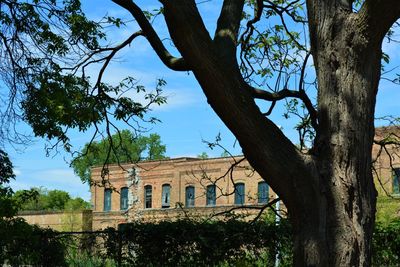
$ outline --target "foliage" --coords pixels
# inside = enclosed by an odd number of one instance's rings
[[[199,222],[185,219],[173,222],[167,221],[156,223],[143,223],[139,222],[121,225],[119,231],[111,227],[100,233],[93,233],[104,247],[96,251],[84,250],[80,253],[73,253],[72,258],[76,265],[85,263],[89,266],[101,266],[106,262],[112,266],[113,261],[116,266],[119,262],[124,266],[161,266],[187,266],[274,266],[277,251],[279,251],[279,266],[292,266],[293,248],[291,227],[285,219],[278,226],[274,222],[264,221],[258,221],[254,223],[232,220],[227,221]],[[373,266],[397,266],[400,255],[400,221],[397,217],[388,224],[376,224],[373,240]]]
[[[122,225],[120,233],[110,228],[106,230],[106,236],[105,245],[107,249],[107,256],[118,262],[120,254],[123,262],[129,266],[158,266],[162,262],[164,266],[203,266],[230,265],[236,262],[251,262],[261,256],[265,259],[264,265],[269,266],[273,264],[276,251],[281,251],[282,263],[290,262],[291,252],[290,229],[286,221],[278,226],[273,223],[260,222],[250,223],[236,220],[208,222],[197,222],[189,220],[180,220],[175,222],[165,221],[157,223],[137,223]]]
[[[398,218],[384,224],[378,222],[375,226],[375,230],[373,238],[373,266],[389,266],[393,267],[398,266],[400,259],[400,219]]]
[[[391,222],[395,219],[400,215],[400,198],[395,198],[388,196],[378,196],[377,201],[376,221],[380,224],[385,224],[385,225]]]
[[[16,206],[12,198],[13,191],[8,185],[11,180],[16,178],[13,172],[13,167],[11,162],[6,152],[0,149],[0,219],[5,218],[10,218],[16,214],[17,210]]]
[[[0,240],[0,265],[7,263],[13,266],[24,265],[24,264],[48,266],[65,266],[65,247],[63,242],[55,237],[55,232],[49,229],[42,229],[37,226],[31,226],[22,219],[13,217],[17,214],[19,207],[19,203],[13,196],[13,192],[9,185],[10,179],[14,179],[13,167],[6,153],[0,149]]]
[[[143,160],[156,160],[165,158],[166,146],[161,143],[160,135],[156,134],[151,134],[148,136],[134,136],[134,134],[128,130],[123,130],[113,135],[112,135],[110,139],[104,139],[99,142],[94,141],[85,145],[80,155],[74,158],[71,165],[73,168],[75,173],[85,182],[90,182],[90,168],[94,166],[105,166],[114,163],[120,163],[137,162]]]
[[[156,122],[155,118],[147,118],[146,114],[153,104],[159,105],[165,103],[166,98],[161,95],[165,81],[159,78],[154,91],[149,92],[132,77],[127,77],[117,84],[109,84],[102,81],[104,70],[93,80],[87,74],[87,68],[93,63],[103,63],[106,67],[113,56],[107,55],[114,48],[106,45],[105,26],[121,26],[121,19],[108,17],[100,21],[92,21],[82,12],[80,0],[67,0],[63,1],[45,0],[24,1],[16,0],[2,0],[0,4],[0,53],[2,57],[0,63],[2,86],[6,86],[11,91],[0,98],[1,102],[10,103],[0,110],[0,142],[21,142],[21,136],[12,125],[22,119],[31,126],[35,135],[57,141],[55,145],[61,144],[68,152],[72,147],[67,133],[71,129],[86,131],[93,126],[96,136],[105,124],[108,132],[115,127],[115,120],[123,121],[132,126],[139,121]],[[144,101],[136,102],[125,93],[131,90],[142,97]],[[121,49],[130,42],[116,49]]]
[[[98,256],[91,255],[87,253],[82,253],[81,251],[73,250],[74,251],[70,251],[67,258],[67,262],[68,266],[73,267],[114,267],[118,266],[114,261]]]
[[[63,208],[65,210],[72,211],[81,210],[90,209],[91,207],[90,203],[86,201],[79,197],[75,197],[77,198],[72,198],[68,200],[65,204]]]
[[[0,234],[2,238],[0,240],[0,264],[6,263],[15,266],[25,265],[48,266],[66,266],[65,261],[66,241],[60,239],[56,236],[56,232],[50,229],[42,229],[35,225],[30,225],[20,218],[13,218],[4,220],[0,219]]]
[[[48,190],[44,188],[40,187],[41,188],[33,188],[29,190],[20,190],[15,192],[13,198],[18,205],[20,210],[28,211],[51,210],[79,210],[86,209],[90,208],[90,204],[79,197],[75,198],[71,198],[68,192],[60,190]]]
[[[206,152],[202,152],[202,153],[197,155],[197,158],[202,159],[208,159],[209,157],[207,153]]]

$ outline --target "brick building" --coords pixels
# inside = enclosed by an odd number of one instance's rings
[[[93,229],[99,229],[109,226],[116,226],[120,223],[136,220],[152,221],[166,219],[176,219],[177,217],[188,216],[194,217],[215,214],[239,206],[261,207],[271,199],[276,197],[274,193],[258,174],[250,166],[247,161],[240,157],[227,158],[202,159],[186,157],[159,161],[149,161],[136,164],[124,164],[120,166],[116,165],[109,166],[109,185],[91,187],[93,210]],[[102,167],[92,168],[92,181],[96,184],[102,184],[101,172]],[[243,210],[237,212],[254,216],[259,212],[254,208],[251,212]]]
[[[92,181],[96,184],[91,187],[93,210],[93,230],[101,229],[110,226],[116,227],[118,224],[136,220],[153,221],[168,219],[174,219],[185,216],[208,216],[228,210],[233,207],[246,206],[259,207],[277,197],[263,180],[258,173],[254,172],[248,162],[240,157],[232,158],[224,158],[202,159],[186,157],[159,161],[150,161],[133,164],[113,165],[109,166],[108,183],[102,181],[101,175],[102,167],[92,167]],[[400,178],[400,155],[398,147],[389,144],[385,149],[375,143],[372,153],[374,164],[373,172],[376,182],[376,186],[379,194],[389,194],[393,196],[400,196],[399,182]],[[376,141],[390,140],[389,132],[395,132],[393,127],[376,129]],[[259,211],[255,209],[237,211],[254,217]]]
[[[395,143],[400,142],[400,130],[399,126],[393,126],[391,127],[384,127],[376,128],[375,133],[375,143],[372,150],[373,168],[373,172],[375,179],[375,184],[379,195],[390,195],[394,197],[400,197],[400,146]]]

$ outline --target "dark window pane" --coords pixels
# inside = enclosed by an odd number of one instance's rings
[[[239,205],[244,204],[245,194],[245,187],[244,183],[238,183],[236,184],[235,185],[235,198],[234,203]]]
[[[152,208],[152,186],[150,185],[146,185],[145,188],[144,196],[145,200],[145,208]]]
[[[104,211],[110,211],[111,209],[111,198],[112,190],[110,189],[105,189],[104,192]]]
[[[169,208],[170,206],[170,185],[168,184],[164,184],[162,187],[162,208]]]
[[[258,183],[258,203],[268,203],[269,197],[269,187],[267,183],[263,181]]]
[[[193,186],[189,186],[185,188],[187,189],[186,190],[185,195],[186,195],[185,204],[186,207],[192,207],[194,206],[195,194],[195,188]]]
[[[126,187],[122,188],[121,187],[120,198],[120,209],[123,210],[127,210],[128,208],[128,188]]]
[[[214,206],[216,203],[216,189],[215,185],[208,185],[206,189],[206,205],[209,206]]]
[[[393,186],[393,193],[396,194],[400,194],[400,168],[396,168],[394,169]]]

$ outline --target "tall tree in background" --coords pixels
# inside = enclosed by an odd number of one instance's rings
[[[68,192],[61,190],[49,190],[41,187],[39,188],[32,188],[29,190],[19,190],[14,193],[12,197],[17,206],[19,210],[26,211],[41,211],[48,210],[46,211],[77,210],[90,209],[90,204],[79,197],[74,198],[70,196]]]
[[[34,0],[31,4],[14,0],[2,0],[1,4],[1,73],[10,90],[8,105],[2,117],[17,119],[19,114],[32,126],[36,135],[57,139],[67,150],[71,149],[66,131],[72,127],[83,131],[105,125],[105,133],[110,137],[115,119],[127,122],[143,119],[149,107],[122,95],[127,88],[141,92],[145,90],[129,78],[116,86],[103,83],[102,77],[112,58],[139,36],[144,36],[167,67],[177,71],[192,71],[213,109],[237,138],[247,159],[286,204],[295,233],[295,266],[371,266],[371,242],[376,202],[376,192],[371,171],[371,150],[374,134],[374,111],[381,71],[381,59],[388,60],[381,50],[384,37],[393,38],[391,28],[400,17],[400,6],[397,0],[292,0],[225,0],[221,2],[221,8],[214,35],[210,35],[194,0],[160,0],[161,6],[157,14],[165,18],[171,40],[182,57],[175,57],[170,54],[150,22],[151,13],[143,11],[133,0],[112,0],[132,15],[141,29],[117,45],[102,46],[100,40],[107,38],[100,25],[88,20],[81,11],[78,1]],[[296,114],[300,120],[296,127],[300,134],[300,149],[290,141],[269,117],[282,99],[286,104],[287,116]],[[148,104],[166,102],[160,95],[160,88],[165,82],[159,81],[155,93],[147,93]],[[95,63],[102,63],[99,74],[92,84],[86,73],[87,67]],[[106,17],[104,21],[119,27],[124,23],[118,18]],[[22,110],[15,109],[13,103],[22,103]],[[310,66],[306,61],[312,57],[314,64]],[[8,136],[8,132],[1,131],[2,136]],[[304,151],[306,144],[312,147]]]
[[[107,166],[113,163],[136,163],[143,160],[157,160],[165,158],[166,146],[161,143],[160,135],[156,134],[151,134],[148,136],[134,136],[134,134],[128,130],[123,130],[118,133],[111,136],[111,139],[104,139],[98,142],[87,143],[82,150],[80,155],[73,159],[71,166],[73,167],[75,174],[79,176],[83,182],[90,183],[90,168],[96,166]]]

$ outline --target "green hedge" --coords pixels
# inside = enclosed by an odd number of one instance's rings
[[[275,260],[276,251],[280,251],[281,266],[290,265],[292,248],[290,228],[285,221],[278,225],[263,222],[249,223],[234,220],[209,222],[205,223],[186,220],[181,220],[174,222],[163,221],[157,224],[141,223],[126,224],[120,227],[120,233],[111,228],[106,230],[105,245],[107,249],[107,257],[111,258],[118,262],[131,266],[200,266],[231,265],[238,262],[245,263],[257,262],[257,259],[262,259],[261,266],[271,266]],[[254,266],[246,264],[245,266]]]
[[[13,266],[29,265],[30,266],[66,266],[66,250],[69,243],[69,237],[64,237],[60,238],[54,230],[41,228],[35,225],[30,225],[20,218],[16,218],[8,219],[0,218],[0,266],[3,264],[7,264]]]
[[[249,223],[233,220],[224,222],[220,221],[203,223],[186,220],[172,222],[161,222],[157,224],[137,223],[123,225],[118,232],[111,228],[107,229],[104,237],[107,257],[122,265],[135,266],[273,266],[277,252],[279,251],[280,266],[291,266],[293,253],[291,227],[285,219],[278,226],[274,223],[264,222]],[[391,223],[383,224],[377,223],[373,239],[373,266],[399,266],[400,258],[400,219],[395,219]]]
[[[262,222],[248,223],[237,220],[208,222],[195,222],[188,220],[182,220],[174,222],[146,223],[136,223],[122,225],[119,230],[109,228],[104,231],[80,234],[73,234],[59,233],[28,225],[21,219],[7,221],[0,220],[0,264],[5,263],[15,266],[26,264],[38,266],[274,266],[277,252],[281,266],[292,266],[292,237],[290,224],[284,220],[278,225],[272,222]],[[376,225],[373,240],[373,266],[399,266],[400,258],[400,220],[396,219],[388,223]]]

